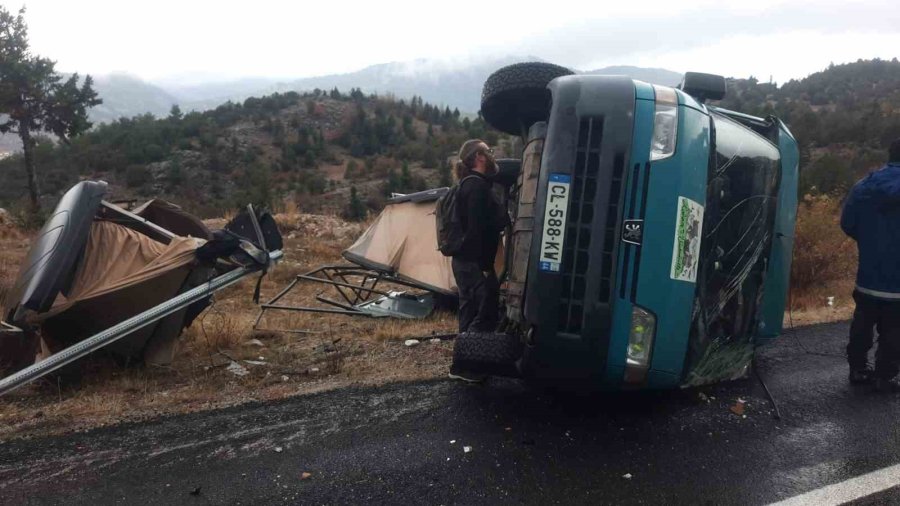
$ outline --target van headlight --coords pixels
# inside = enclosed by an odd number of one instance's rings
[[[654,125],[650,149],[650,160],[652,161],[664,159],[670,157],[674,154],[677,135],[677,124],[678,120],[677,97],[674,89],[667,87],[654,85],[656,99],[655,104]]]
[[[629,383],[639,383],[645,380],[649,368],[656,327],[656,317],[650,312],[640,307],[635,305],[632,311],[631,325],[626,353],[626,366],[625,381]]]

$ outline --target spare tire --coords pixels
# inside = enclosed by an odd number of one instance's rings
[[[483,89],[481,104],[481,112],[486,122],[491,126],[503,132],[523,137],[530,126],[539,121],[546,121],[549,116],[551,97],[547,85],[555,78],[575,73],[565,67],[543,62],[527,62],[510,65],[497,70],[486,79]]]
[[[466,370],[474,372],[515,377],[519,375],[516,363],[522,354],[523,346],[518,336],[503,333],[487,332],[466,332],[458,335],[455,342],[453,359],[454,363]]]

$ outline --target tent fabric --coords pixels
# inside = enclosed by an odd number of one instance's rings
[[[81,262],[76,271],[70,288],[65,295],[60,294],[49,311],[35,316],[34,323],[40,323],[42,351],[54,351],[72,344],[169,299],[180,291],[195,268],[195,251],[206,241],[187,237],[174,237],[169,244],[164,244],[127,227],[108,221],[97,220],[93,223]],[[184,318],[184,310],[167,317],[160,322],[135,331],[108,348],[121,356],[139,357],[143,355],[146,363],[170,363],[174,352],[174,341],[180,333]],[[149,346],[150,356],[145,353]]]
[[[426,289],[452,295],[457,294],[457,287],[453,274],[449,257],[444,257],[437,248],[437,238],[434,214],[436,201],[416,202],[408,201],[388,205],[359,239],[342,254],[347,260],[362,266],[394,275],[407,281],[419,284]]]
[[[134,209],[133,213],[179,236],[189,236],[208,240],[212,239],[212,233],[200,219],[193,215],[186,212],[179,206],[160,199],[153,199]]]
[[[176,237],[168,244],[163,244],[124,226],[105,221],[94,221],[82,260],[76,271],[71,287],[65,295],[60,295],[49,312],[41,315],[43,317],[55,315],[76,303],[129,287],[189,264],[194,261],[196,249],[205,241],[187,237]]]

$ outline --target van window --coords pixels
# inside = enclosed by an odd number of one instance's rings
[[[772,143],[752,130],[722,115],[713,113],[711,119],[713,134],[701,247],[701,261],[698,272],[689,356],[689,375],[685,382],[696,384],[727,379],[741,372],[752,356],[752,340],[757,323],[757,307],[761,301],[766,261],[769,257],[780,176],[780,153]]]

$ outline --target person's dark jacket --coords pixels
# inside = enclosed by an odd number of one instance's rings
[[[494,262],[499,244],[500,234],[508,222],[508,218],[505,211],[492,193],[492,183],[483,175],[473,171],[474,177],[468,177],[461,182],[457,196],[459,207],[460,219],[465,231],[461,248],[454,258],[475,262],[485,271],[493,269]]]
[[[881,169],[866,176],[853,187],[844,205],[841,221],[842,230],[857,242],[859,253],[859,262],[857,276],[857,290],[867,295],[881,299],[900,300],[900,163],[890,163]]]

